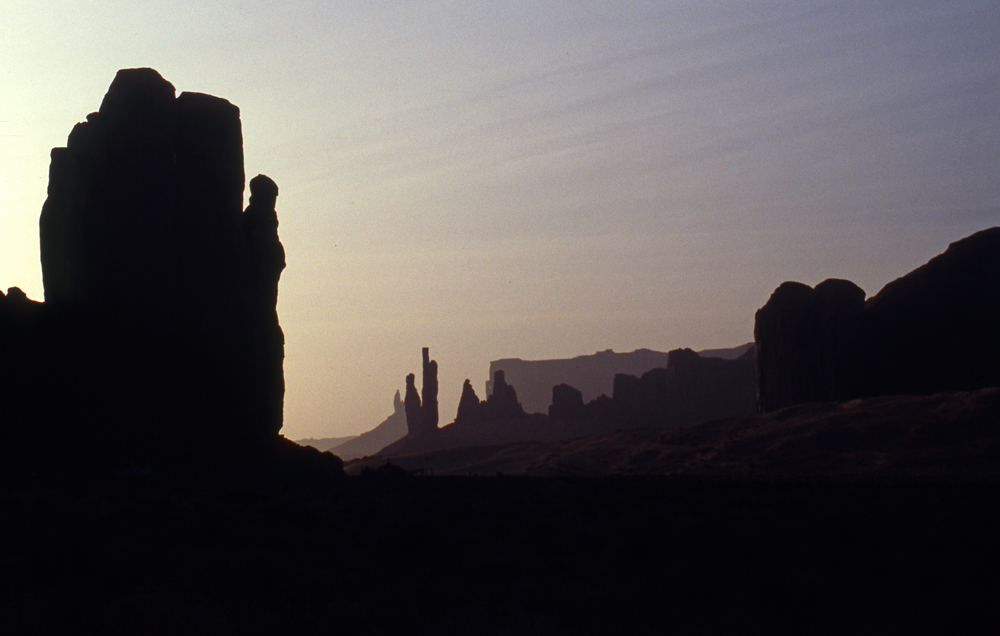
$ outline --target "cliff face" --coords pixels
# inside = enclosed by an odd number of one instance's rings
[[[861,381],[857,374],[861,364],[864,303],[864,291],[849,281],[831,279],[821,283],[814,289],[800,283],[784,283],[774,292],[766,305],[757,312],[755,320],[755,338],[757,373],[757,401],[760,412],[768,412],[783,405],[849,399],[858,395]]]
[[[99,109],[71,131],[66,148],[53,149],[47,198],[40,217],[41,263],[45,290],[44,317],[38,320],[31,364],[45,366],[32,393],[48,399],[27,418],[50,428],[61,426],[81,445],[111,449],[110,455],[151,458],[259,447],[276,438],[281,425],[283,339],[271,296],[260,293],[255,277],[261,272],[247,243],[242,211],[244,176],[240,109],[223,99],[191,92],[175,96],[174,87],[152,69],[129,69],[118,73]],[[274,194],[256,195],[258,212],[274,216]],[[275,286],[285,259],[264,265]],[[281,249],[274,224],[271,252]]]
[[[875,296],[864,302],[864,292],[848,281],[827,280],[812,289],[799,283],[783,283],[756,315],[755,331],[759,412],[768,412],[799,403],[834,401],[893,394],[926,395],[945,391],[970,390],[1000,384],[1000,241],[1000,228],[991,228],[954,243],[946,251],[923,266],[887,285]]]

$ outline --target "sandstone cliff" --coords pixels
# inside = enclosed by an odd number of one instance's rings
[[[755,335],[757,357],[758,409],[764,413],[795,404],[898,394],[928,395],[945,391],[972,390],[1000,384],[1000,241],[1000,227],[988,229],[951,244],[946,251],[919,268],[885,286],[880,292],[865,302],[863,290],[848,281],[827,280],[812,289],[799,283],[783,283],[756,314]]]

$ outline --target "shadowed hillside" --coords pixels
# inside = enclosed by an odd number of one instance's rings
[[[407,432],[405,407],[397,390],[394,399],[394,412],[375,428],[353,439],[332,447],[328,449],[342,459],[353,459],[359,457],[376,454],[383,448],[403,437]]]

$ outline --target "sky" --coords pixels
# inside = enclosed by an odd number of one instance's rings
[[[0,10],[0,288],[19,286],[32,298],[43,299],[38,250],[38,216],[45,199],[50,149],[64,145],[72,126],[97,109],[118,68],[154,67],[178,90],[222,96],[241,108],[246,176],[265,173],[279,183],[279,233],[288,257],[279,290],[278,312],[286,339],[285,435],[290,438],[350,436],[372,428],[392,412],[392,400],[408,373],[420,374],[422,346],[439,364],[441,424],[453,421],[464,378],[484,397],[490,360],[566,358],[605,350],[730,348],[753,340],[753,315],[781,282],[849,278],[870,294],[944,250],[950,242],[1000,222],[1000,6],[990,0],[919,0],[874,3],[850,0],[707,0],[532,2],[315,1],[5,0]]]

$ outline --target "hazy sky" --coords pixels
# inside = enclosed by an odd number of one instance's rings
[[[439,362],[442,423],[452,421],[465,377],[482,397],[491,359],[569,357],[604,350],[728,347],[752,340],[753,314],[784,280],[852,279],[870,294],[945,249],[948,243],[1000,221],[1000,6],[993,0],[832,1],[700,0],[629,2],[211,1],[5,0],[0,10],[0,289],[19,285],[31,298],[42,299],[37,222],[45,196],[50,148],[64,145],[71,128],[98,107],[118,68],[153,66],[178,89],[222,96],[241,108],[247,176],[265,172],[279,183],[278,214],[288,264],[280,284],[279,316],[286,335],[285,435],[294,438],[351,434],[370,429],[392,411],[392,397],[410,371],[419,375],[422,345]]]

